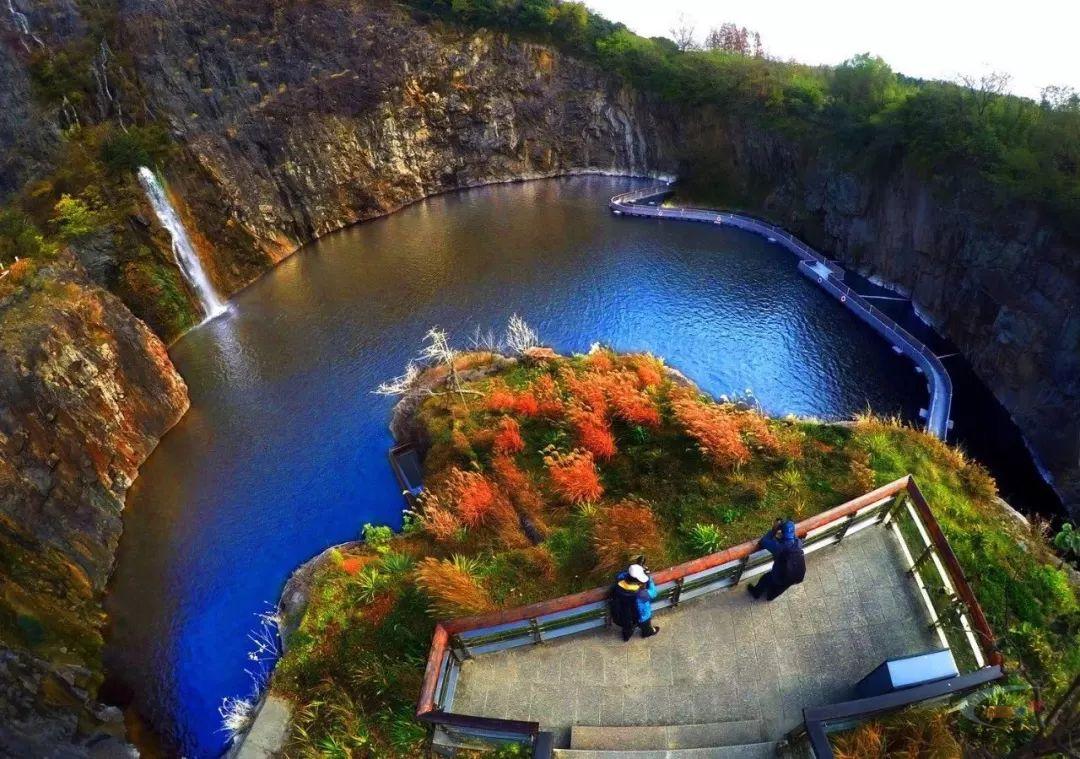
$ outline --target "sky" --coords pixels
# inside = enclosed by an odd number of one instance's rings
[[[1048,84],[1067,85],[1080,91],[1080,3],[1076,0],[1028,0],[1006,4],[1000,0],[908,0],[890,4],[867,0],[756,0],[732,4],[711,0],[584,0],[587,6],[613,21],[620,21],[642,36],[668,36],[682,14],[695,25],[699,42],[710,27],[730,21],[759,32],[769,56],[812,64],[835,64],[863,51],[883,57],[895,70],[918,78],[956,80],[961,74],[977,76],[996,71],[1011,74],[1010,91],[1037,99],[1042,88]]]

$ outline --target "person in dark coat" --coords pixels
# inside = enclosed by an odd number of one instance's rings
[[[763,536],[758,547],[768,550],[773,555],[773,566],[756,585],[749,585],[748,590],[755,599],[759,598],[764,594],[767,601],[774,600],[790,587],[803,581],[805,574],[805,563],[801,540],[797,536],[794,522],[790,520],[777,520],[772,529]]]
[[[611,607],[612,621],[622,629],[623,641],[629,641],[636,627],[640,629],[641,637],[646,638],[656,634],[660,629],[651,623],[652,613],[652,601],[656,598],[658,593],[655,583],[641,564],[633,564],[617,575],[615,584],[612,590]]]

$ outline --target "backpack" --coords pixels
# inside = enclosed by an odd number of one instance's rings
[[[622,627],[628,627],[637,623],[637,592],[631,593],[622,590],[616,582],[612,587],[609,599],[609,609],[612,622],[616,625]]]
[[[804,552],[800,546],[794,546],[783,551],[776,558],[774,562],[779,578],[785,583],[792,585],[801,583],[804,579],[806,569]]]

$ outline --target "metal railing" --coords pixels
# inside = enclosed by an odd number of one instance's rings
[[[1000,665],[990,665],[974,671],[943,680],[909,688],[878,696],[803,709],[804,723],[787,737],[787,743],[794,743],[805,736],[816,759],[834,759],[835,755],[828,737],[829,733],[853,728],[861,722],[915,705],[951,700],[1003,678],[1005,674]]]
[[[434,631],[416,715],[434,728],[457,740],[535,742],[540,724],[449,713],[461,663],[472,657],[519,646],[530,645],[610,625],[607,603],[609,588],[602,587],[526,606],[476,616],[438,622]],[[807,554],[840,542],[847,536],[878,523],[894,524],[898,514],[911,509],[918,517],[969,619],[984,660],[1000,665],[991,630],[942,532],[912,477],[907,476],[796,524]],[[734,586],[771,569],[771,556],[754,540],[654,573],[658,594],[653,609],[671,608],[691,599]]]
[[[762,219],[745,214],[689,207],[665,207],[643,203],[650,198],[658,198],[671,194],[671,186],[666,184],[648,187],[614,196],[609,200],[609,208],[616,213],[653,218],[667,218],[730,225],[764,236],[780,244],[799,258],[799,271],[812,279],[918,365],[928,380],[929,399],[926,417],[926,430],[942,440],[947,437],[951,410],[952,384],[947,370],[936,354],[917,338],[843,282],[844,269],[785,230]]]

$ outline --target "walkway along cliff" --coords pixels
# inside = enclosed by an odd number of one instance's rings
[[[928,379],[929,408],[922,410],[927,432],[945,441],[952,423],[949,417],[952,398],[952,384],[947,370],[938,356],[888,316],[872,306],[867,300],[845,284],[843,269],[784,230],[761,220],[742,214],[676,206],[664,206],[647,202],[651,198],[658,200],[672,193],[670,184],[646,188],[614,196],[608,205],[615,214],[662,219],[673,219],[734,226],[759,234],[789,250],[799,258],[798,270],[817,283],[860,319],[893,344],[894,348],[911,358]]]

